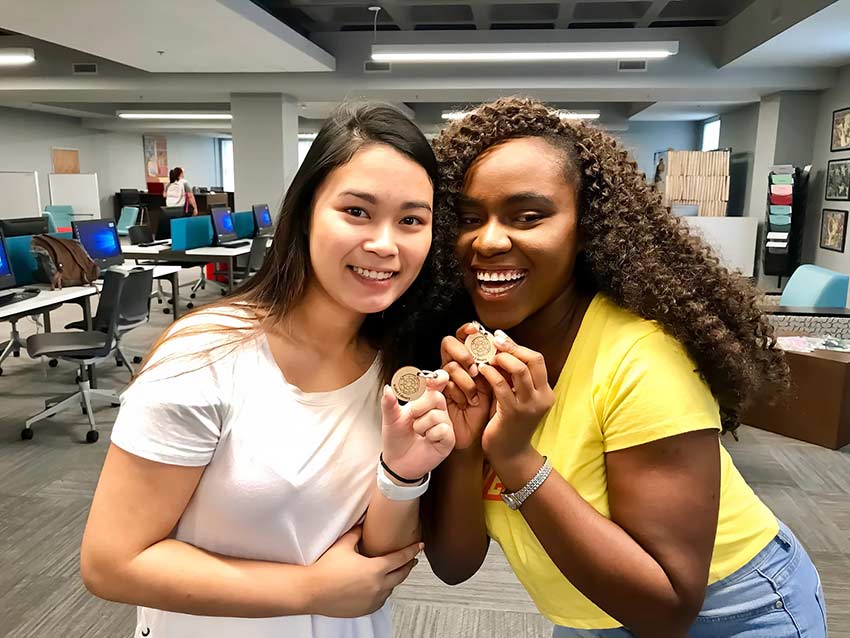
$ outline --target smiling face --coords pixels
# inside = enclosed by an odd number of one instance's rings
[[[507,141],[490,148],[480,155],[468,170],[458,205],[459,232],[457,251],[464,273],[464,282],[482,322],[491,329],[510,329],[520,324],[556,299],[572,281],[579,244],[578,227],[577,193],[566,177],[564,153],[542,138],[521,138]]]
[[[426,171],[412,159],[386,145],[369,144],[356,151],[350,161],[330,172],[316,191],[312,207],[309,242],[313,281],[344,310],[360,314],[376,313],[385,310],[402,295],[418,276],[431,246],[433,186]]]

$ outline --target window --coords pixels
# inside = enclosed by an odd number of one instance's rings
[[[719,118],[703,123],[702,140],[702,151],[710,151],[718,149],[720,145],[719,139],[720,135],[721,122]]]
[[[233,143],[232,139],[220,139],[221,171],[221,184],[226,192],[235,192],[235,186],[233,149]]]
[[[220,182],[226,192],[235,192],[235,186],[233,148],[233,139],[219,139],[221,180]],[[298,165],[300,166],[310,147],[312,145],[313,137],[298,140]]]

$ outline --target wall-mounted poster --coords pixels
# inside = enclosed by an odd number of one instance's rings
[[[831,139],[831,151],[835,151],[850,150],[850,107],[844,109],[833,111],[833,117]]]
[[[820,247],[826,249],[838,252],[844,252],[847,227],[847,223],[848,211],[842,210],[838,210],[824,209],[822,215],[820,242]]]
[[[831,201],[846,201],[850,200],[850,159],[845,159],[841,160],[832,160],[828,162],[826,181],[826,188],[825,199]]]
[[[57,148],[52,148],[53,173],[60,174],[79,174],[80,170],[79,149]]]
[[[145,173],[146,181],[156,181],[167,180],[168,174],[167,141],[165,137],[159,136],[151,136],[145,135],[143,138]]]

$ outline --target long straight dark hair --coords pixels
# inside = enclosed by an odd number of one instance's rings
[[[369,144],[387,145],[420,165],[427,172],[436,192],[439,176],[437,161],[427,139],[412,121],[394,107],[377,103],[341,104],[323,125],[287,191],[278,216],[271,249],[259,271],[232,294],[211,307],[225,313],[225,307],[237,302],[259,317],[282,320],[302,299],[312,272],[309,247],[310,223],[315,193],[323,181],[332,170],[347,163],[358,150]],[[451,238],[451,219],[435,212],[432,227],[432,247],[418,277],[403,296],[382,313],[368,315],[361,329],[361,336],[382,352],[382,377],[388,381],[393,371],[403,363],[412,363],[417,326],[427,321],[430,315],[443,309],[446,297],[443,287],[450,279],[452,247]]]

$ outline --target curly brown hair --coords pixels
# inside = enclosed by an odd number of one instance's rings
[[[588,289],[602,292],[620,306],[656,323],[685,346],[720,405],[723,431],[735,431],[739,414],[747,399],[765,383],[784,388],[788,382],[788,368],[782,352],[775,347],[774,330],[757,304],[759,293],[747,279],[722,267],[713,251],[662,205],[660,194],[647,183],[643,173],[615,139],[598,128],[576,120],[566,120],[545,104],[528,98],[510,97],[480,106],[460,120],[450,123],[433,143],[442,174],[436,198],[438,211],[454,212],[470,164],[487,149],[512,138],[541,137],[565,153],[565,179],[578,189],[579,231],[584,246],[575,264],[577,281]]]

